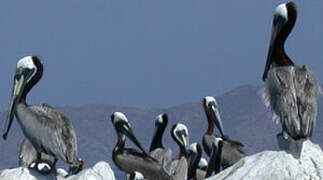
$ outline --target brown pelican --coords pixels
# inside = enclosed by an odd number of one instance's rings
[[[267,59],[263,76],[263,81],[265,81],[265,85],[263,91],[263,98],[267,107],[271,106],[271,107],[274,112],[274,119],[282,124],[282,133],[285,139],[295,140],[311,138],[315,124],[317,114],[318,98],[321,91],[316,79],[309,67],[305,66],[299,67],[295,65],[285,52],[284,47],[285,41],[295,25],[297,14],[296,6],[293,2],[281,4],[276,8],[273,21],[273,25],[271,39]]]
[[[54,157],[54,165],[58,159],[61,159],[70,165],[70,169],[69,174],[77,174],[82,168],[83,162],[78,159],[77,154],[77,146],[75,133],[69,120],[63,115],[48,105],[32,106],[27,105],[26,98],[27,94],[40,79],[42,77],[43,69],[43,64],[37,56],[27,56],[18,61],[17,68],[14,78],[14,83],[10,105],[4,131],[3,138],[6,139],[12,123],[14,115],[15,115],[25,136],[35,148],[37,152],[37,160],[36,165],[41,162],[41,153],[45,153]]]
[[[177,144],[179,147],[179,153],[177,157],[177,159],[179,159],[184,156],[186,157],[187,153],[187,149],[186,149],[189,144],[188,132],[187,128],[184,124],[180,123],[176,123],[178,124],[173,124],[171,130],[171,135],[173,139]]]
[[[188,166],[187,175],[188,179],[195,178],[196,174],[196,170],[202,154],[202,149],[200,145],[201,144],[193,143],[190,146],[189,143],[188,132],[187,128],[184,124],[180,123],[179,123],[172,125],[171,131],[171,135],[174,140],[178,145],[180,150],[179,154],[177,157],[177,159],[184,157],[186,158]]]
[[[172,179],[172,177],[164,171],[164,169],[160,163],[155,159],[148,155],[141,145],[140,143],[134,135],[132,131],[131,127],[126,117],[123,113],[119,112],[115,112],[111,115],[111,119],[116,131],[118,138],[117,144],[113,150],[112,155],[113,160],[116,166],[121,170],[129,174],[134,174],[136,171],[141,173],[144,177],[148,179],[165,180]],[[140,151],[130,148],[125,148],[125,135],[140,149]]]
[[[167,125],[168,121],[168,117],[166,113],[165,113],[158,115],[155,122],[155,129],[154,134],[150,148],[149,154],[154,158],[158,160],[161,163],[166,164],[170,162],[171,160],[171,156],[172,152],[171,149],[167,148],[164,148],[162,144],[162,137]]]
[[[212,144],[212,150],[208,165],[209,165],[206,172],[205,178],[207,178],[211,176],[213,172],[216,174],[220,172],[220,170],[222,162],[222,153],[223,141],[222,139],[217,137],[218,138],[215,138]]]
[[[232,140],[228,138],[228,137],[224,135],[224,131],[222,123],[218,109],[218,106],[216,101],[213,97],[209,96],[206,97],[202,99],[202,104],[206,114],[208,122],[208,128],[206,132],[203,136],[202,142],[204,150],[209,157],[211,154],[212,148],[212,144],[215,139],[215,138],[219,138],[223,141],[222,158],[222,166],[225,168],[230,166],[241,159],[244,155],[244,153],[242,150],[243,144],[237,141]],[[221,135],[219,136],[213,134],[214,126],[214,122],[217,127],[218,128]]]
[[[187,175],[188,163],[186,159],[186,146],[187,148],[189,142],[188,137],[188,132],[187,127],[183,124],[179,123],[177,124],[173,124],[171,128],[171,135],[172,137],[179,147],[179,151],[180,150],[178,155],[173,161],[169,162],[166,166],[166,171],[170,173],[168,174],[175,174],[176,170],[178,169],[182,169],[181,171],[181,175],[179,175],[180,179],[186,179]]]
[[[202,155],[202,149],[200,144],[196,143],[192,143],[192,144],[188,146],[187,150],[187,154],[188,170],[188,179],[196,179],[196,174],[198,166],[199,163]]]
[[[164,148],[162,144],[162,137],[168,123],[168,117],[166,113],[164,113],[159,115],[158,115],[155,122],[155,129],[153,138],[151,144],[149,152],[151,152],[156,149],[159,148],[165,149]]]

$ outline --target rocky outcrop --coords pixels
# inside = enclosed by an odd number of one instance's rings
[[[65,170],[61,169],[57,169],[57,173],[52,173],[48,175],[43,175],[33,170],[23,167],[21,167],[13,169],[7,169],[0,171],[0,179],[3,180],[57,180],[109,180],[115,180],[115,177],[113,172],[109,164],[103,161],[101,161],[91,168],[88,168],[83,170],[79,173],[76,175],[71,176],[67,178],[63,178],[68,174]]]
[[[229,180],[242,179],[247,180],[252,179],[273,180],[271,179],[280,180],[284,180],[291,179],[289,180],[307,179],[316,180],[323,179],[323,153],[321,149],[318,145],[312,143],[312,142],[308,140],[303,143],[301,151],[297,157],[297,153],[286,150],[280,151],[266,151],[249,156],[242,159],[231,167],[223,171],[215,176],[208,178],[208,180],[222,180],[224,179]],[[288,147],[294,147],[293,145]]]

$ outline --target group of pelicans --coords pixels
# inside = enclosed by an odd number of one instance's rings
[[[111,116],[112,124],[114,124],[118,138],[118,142],[113,151],[112,156],[114,162],[117,167],[128,174],[131,180],[139,173],[147,179],[154,179],[159,180],[172,179],[176,180],[185,179],[203,179],[220,172],[221,167],[224,169],[232,165],[241,159],[244,155],[243,149],[243,144],[238,141],[231,140],[228,136],[224,135],[224,131],[216,100],[212,96],[208,96],[202,99],[202,105],[205,111],[208,121],[208,128],[203,136],[202,141],[203,148],[206,154],[210,157],[208,163],[202,156],[202,146],[198,143],[189,144],[188,129],[184,124],[180,123],[172,124],[170,133],[173,139],[177,144],[179,148],[179,154],[172,160],[172,152],[170,148],[165,148],[162,144],[162,138],[168,122],[168,115],[165,113],[158,115],[155,122],[155,129],[151,144],[147,153],[138,140],[134,135],[126,116],[120,112],[114,112]],[[140,149],[125,148],[125,138],[127,137]],[[218,128],[220,135],[214,135],[214,125]]]
[[[208,120],[208,128],[202,139],[203,150],[210,157],[208,163],[201,157],[202,151],[201,145],[197,143],[189,144],[187,127],[179,122],[171,127],[171,135],[179,147],[179,154],[175,159],[171,159],[171,150],[162,146],[162,135],[166,127],[168,119],[167,114],[162,114],[157,117],[154,136],[148,153],[133,133],[129,122],[124,114],[120,112],[114,112],[111,116],[111,121],[115,128],[118,138],[117,143],[112,153],[112,157],[115,164],[119,169],[129,174],[131,178],[140,173],[147,179],[163,180],[168,179],[203,179],[212,175],[234,164],[244,156],[242,149],[243,145],[238,141],[231,140],[224,132],[216,101],[213,97],[207,96],[201,101]],[[6,139],[15,115],[25,137],[20,149],[20,164],[36,170],[44,174],[52,172],[58,159],[62,160],[70,166],[68,176],[79,173],[83,167],[83,160],[78,157],[76,135],[69,119],[47,104],[28,106],[26,99],[27,95],[34,85],[41,79],[43,72],[43,65],[38,56],[27,56],[18,61],[14,81],[13,89],[3,136]],[[318,100],[321,90],[315,77],[307,66],[298,67],[291,60],[284,51],[284,44],[296,21],[297,13],[294,2],[289,2],[279,5],[275,10],[271,40],[263,77],[265,84],[263,91],[263,97],[265,104],[272,109],[276,118],[282,124],[282,132],[277,135],[289,141],[302,141],[311,137],[316,122]],[[140,149],[125,148],[125,140],[126,136]],[[214,125],[218,128],[220,135],[213,135]],[[48,161],[50,155],[54,158],[54,162]]]

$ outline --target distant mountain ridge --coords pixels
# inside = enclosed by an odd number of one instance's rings
[[[178,149],[175,145],[170,136],[170,126],[176,122],[181,122],[189,126],[190,142],[197,142],[201,143],[202,137],[207,127],[207,122],[206,117],[200,102],[195,102],[164,109],[144,109],[106,105],[92,104],[75,107],[59,107],[58,110],[65,114],[71,120],[77,135],[79,155],[85,160],[87,166],[92,166],[97,162],[103,160],[109,162],[112,167],[114,166],[111,158],[112,154],[112,150],[116,142],[116,135],[110,119],[111,113],[117,111],[124,112],[128,118],[136,135],[148,151],[153,132],[155,117],[161,113],[168,113],[169,117],[169,123],[163,140],[164,146],[172,148],[174,154],[178,154]],[[225,131],[231,138],[239,140],[245,144],[245,153],[251,154],[265,150],[277,150],[276,135],[280,130],[280,125],[276,125],[271,121],[272,113],[263,104],[258,93],[261,87],[257,86],[246,85],[240,86],[220,96],[216,97],[219,107]],[[0,169],[13,167],[17,167],[19,146],[23,138],[20,128],[15,120],[9,135],[7,141],[0,140]],[[323,112],[322,102],[323,98],[321,96],[318,116],[312,141],[322,146],[323,142],[322,132],[323,128],[322,112]],[[5,113],[0,113],[1,122],[4,122]],[[127,141],[127,147],[133,145]]]

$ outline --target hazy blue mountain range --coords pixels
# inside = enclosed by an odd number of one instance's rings
[[[177,122],[181,122],[189,126],[190,142],[201,142],[202,136],[207,127],[207,120],[200,102],[194,102],[164,109],[141,109],[129,107],[120,107],[112,105],[94,104],[84,105],[77,107],[58,107],[60,111],[70,118],[77,134],[79,154],[85,161],[87,166],[92,166],[97,162],[101,160],[108,161],[113,168],[115,168],[111,158],[112,150],[116,142],[116,138],[115,131],[110,119],[111,112],[120,111],[125,113],[132,126],[134,132],[147,150],[148,150],[153,133],[155,117],[160,113],[168,112],[169,118],[169,123],[163,140],[164,146],[169,147],[177,154],[178,150],[171,138],[169,132],[171,124]],[[263,105],[258,92],[261,87],[255,86],[247,85],[238,87],[220,96],[216,97],[219,107],[225,131],[231,138],[239,140],[245,144],[245,153],[251,154],[265,150],[272,150],[277,149],[276,135],[280,130],[280,125],[276,125],[271,119],[273,114]],[[23,138],[19,125],[15,121],[8,136],[7,141],[0,140],[0,169],[14,167],[18,165],[18,157],[19,145]],[[312,141],[322,146],[323,142],[322,132],[323,128],[322,111],[323,113],[322,98],[321,96],[318,116],[315,130]],[[2,111],[0,115],[1,119],[1,127],[3,127],[4,121],[6,114]],[[130,142],[126,146],[133,146]],[[115,172],[117,177],[119,172]]]

